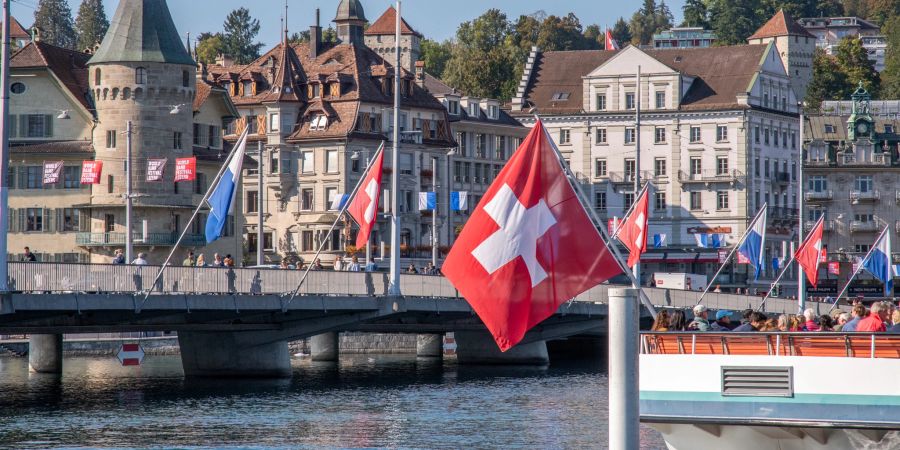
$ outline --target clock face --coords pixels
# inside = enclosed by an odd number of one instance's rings
[[[867,123],[862,122],[858,123],[856,128],[858,133],[864,134],[867,133],[869,128]]]

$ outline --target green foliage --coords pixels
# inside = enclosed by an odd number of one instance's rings
[[[887,41],[887,50],[885,56],[885,67],[881,75],[882,89],[881,94],[882,98],[889,99],[900,99],[900,15],[888,19],[883,28]]]
[[[219,55],[225,53],[224,40],[222,33],[217,33],[213,34],[209,33],[202,33],[197,38],[197,46],[196,44],[197,53],[196,57],[198,61],[208,65],[214,64]]]
[[[264,44],[255,41],[260,29],[260,25],[258,20],[251,17],[248,9],[242,7],[231,12],[227,17],[224,24],[223,43],[225,53],[235,59],[236,63],[241,64],[248,64],[260,56],[260,50]]]
[[[874,97],[878,96],[880,85],[880,78],[878,73],[874,68],[874,63],[869,60],[867,50],[863,48],[861,40],[857,37],[846,37],[839,43],[834,52],[838,66],[836,69],[842,71],[846,76],[850,91],[861,83],[864,88]]]
[[[83,50],[92,48],[103,40],[109,26],[109,22],[105,13],[102,0],[83,0],[79,8],[78,14],[75,23],[75,28],[77,35],[77,50]]]
[[[288,41],[291,44],[297,44],[306,43],[310,41],[310,32],[308,29],[303,31],[293,33],[289,36]]]
[[[745,44],[748,37],[752,35],[770,16],[763,16],[760,0],[708,0],[709,19],[712,30],[716,32],[718,39],[717,45],[732,45]]]
[[[440,79],[443,75],[448,62],[452,55],[452,49],[449,41],[439,42],[427,39],[423,39],[420,46],[421,58],[425,62],[426,71],[431,74]]]
[[[861,43],[860,38],[851,36],[842,40],[836,48],[833,56],[827,54],[821,49],[817,50],[813,62],[813,73],[811,82],[807,90],[807,96],[806,100],[810,107],[817,108],[824,100],[847,100],[860,83],[874,97],[878,97],[881,86],[881,80]],[[899,86],[892,74],[900,72],[900,61],[895,61],[893,71],[886,70],[887,80],[887,91],[891,92]],[[900,30],[888,38],[895,39],[900,39]]]
[[[818,109],[824,100],[842,100],[848,98],[853,91],[848,83],[846,74],[840,70],[835,70],[838,66],[838,62],[836,58],[827,54],[821,49],[817,49],[813,60],[812,79],[807,88],[806,101],[810,109]]]
[[[475,97],[512,98],[519,75],[517,71],[522,51],[506,44],[512,43],[511,35],[512,27],[505,14],[497,9],[491,9],[472,21],[461,24],[457,31],[456,42],[451,52],[451,56],[444,73],[444,81]]]
[[[72,14],[67,2],[64,0],[39,0],[34,17],[34,26],[40,30],[40,37],[42,41],[64,48],[74,49],[77,43]]]
[[[709,28],[708,11],[706,4],[703,0],[686,0],[683,10],[683,15],[684,19],[680,26],[687,27],[698,27]]]
[[[664,0],[657,4],[655,0],[644,0],[643,6],[639,10],[634,13],[629,24],[630,31],[632,35],[632,43],[639,45],[647,45],[651,43],[653,35],[660,31],[672,28],[673,24],[673,15]]]
[[[630,29],[628,24],[622,16],[616,22],[611,32],[613,38],[621,47],[632,40],[632,33]]]

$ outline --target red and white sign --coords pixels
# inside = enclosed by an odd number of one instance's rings
[[[741,253],[736,251],[737,255],[737,263],[740,264],[750,264],[750,262],[748,258]]]
[[[138,366],[141,364],[145,354],[140,344],[132,343],[127,344],[123,344],[120,348],[117,354],[117,358],[123,366]]]
[[[163,181],[167,159],[165,158],[158,159],[148,159],[147,164],[147,170],[146,181],[151,182],[159,182]]]
[[[55,184],[59,183],[64,165],[64,161],[56,161],[54,162],[45,162],[43,168],[43,184],[46,185]]]
[[[564,172],[554,147],[542,123],[538,122],[497,177],[475,209],[445,261],[443,273],[465,298],[492,334],[501,351],[505,351],[519,343],[530,329],[554,314],[560,305],[595,286],[622,272],[622,268],[612,255],[588,216]]]
[[[834,261],[830,262],[828,262],[828,270],[829,274],[840,276],[840,262]]]
[[[99,184],[101,178],[103,161],[83,161],[81,180],[81,184]]]
[[[174,182],[187,181],[194,181],[196,178],[196,157],[192,157],[188,158],[176,158],[175,177]]]
[[[729,252],[728,251],[728,250],[721,249],[719,250],[718,251],[718,262],[719,264],[723,264],[727,261]]]

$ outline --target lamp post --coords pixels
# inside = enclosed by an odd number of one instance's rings
[[[10,30],[10,0],[2,0],[2,49],[0,49],[0,230],[3,230],[0,234],[0,292],[8,292],[8,252],[7,247],[8,211],[8,171],[10,155],[9,146],[9,104]]]
[[[438,158],[433,156],[432,165],[432,186],[435,198],[435,207],[432,213],[432,267],[437,268],[438,252],[437,221],[437,219],[439,208],[437,185]]]
[[[398,209],[399,203],[398,199],[399,179],[398,173],[399,159],[399,148],[400,132],[399,128],[400,112],[400,77],[401,49],[400,45],[401,33],[401,1],[397,0],[395,31],[396,58],[394,69],[394,96],[393,139],[391,193],[391,219],[392,223],[391,232],[391,253],[389,295],[401,296],[400,283],[400,218]]]

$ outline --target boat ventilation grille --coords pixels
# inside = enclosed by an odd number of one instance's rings
[[[738,367],[733,366],[729,367],[721,367],[722,375],[722,396],[750,396],[773,397],[793,397],[793,380],[792,367],[772,367],[768,366],[760,367],[744,366]]]

